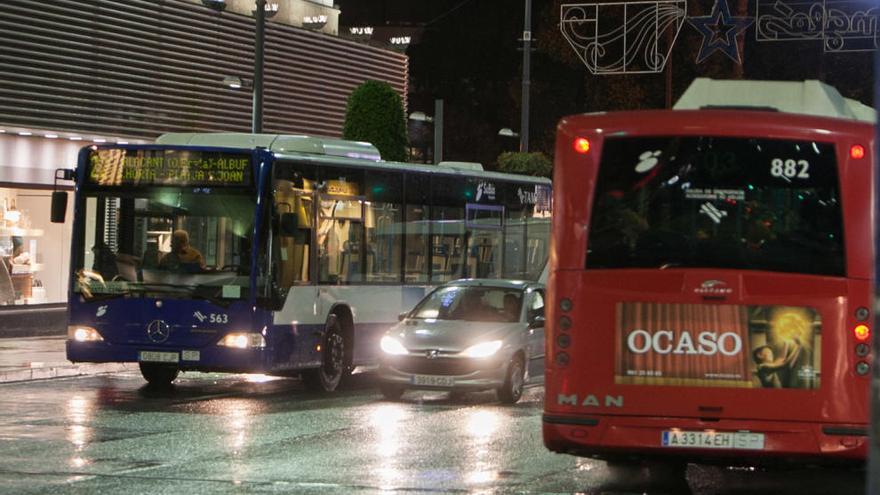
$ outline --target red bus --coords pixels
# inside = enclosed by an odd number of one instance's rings
[[[867,454],[873,282],[873,173],[874,127],[870,122],[775,111],[715,108],[702,110],[658,110],[579,115],[563,119],[558,128],[554,181],[554,211],[547,312],[546,392],[543,431],[545,445],[553,451],[602,459],[621,464],[648,461],[755,464],[777,461],[863,462]]]

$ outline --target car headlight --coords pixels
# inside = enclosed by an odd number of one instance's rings
[[[81,325],[70,325],[68,328],[68,339],[80,342],[98,342],[104,340],[98,331],[94,328]]]
[[[461,355],[466,357],[477,358],[489,357],[495,354],[502,346],[502,340],[496,340],[494,341],[484,342],[471,346],[463,351]]]
[[[394,338],[389,336],[383,336],[380,342],[380,346],[383,351],[388,354],[395,355],[405,355],[409,353],[407,349],[403,345],[401,342]]]
[[[231,347],[240,349],[255,348],[263,348],[267,346],[264,337],[259,333],[237,332],[228,334],[221,339],[217,344],[219,346]]]

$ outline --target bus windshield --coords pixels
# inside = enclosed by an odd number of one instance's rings
[[[249,188],[173,187],[142,187],[125,191],[106,188],[100,191],[84,191],[82,201],[84,234],[81,249],[82,254],[75,267],[74,291],[87,299],[140,296],[207,299],[224,305],[249,295],[250,251],[256,205],[254,194]]]
[[[699,267],[760,270],[840,276],[845,274],[841,205],[833,144],[809,141],[705,137],[656,137],[610,138],[605,140],[593,207],[586,262],[586,269]]]

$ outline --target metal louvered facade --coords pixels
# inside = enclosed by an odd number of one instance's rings
[[[201,5],[175,0],[4,0],[0,1],[0,126],[79,132],[107,136],[125,136],[152,139],[165,132],[250,131],[252,98],[249,91],[231,89],[221,83],[225,76],[253,77],[254,18],[232,13],[215,11]],[[405,99],[407,88],[407,59],[404,55],[269,21],[266,30],[265,60],[264,131],[271,133],[294,133],[341,136],[347,97],[356,86],[368,79],[385,80]]]

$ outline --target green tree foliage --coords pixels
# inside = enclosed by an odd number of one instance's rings
[[[354,90],[348,99],[343,134],[344,139],[370,142],[377,148],[385,160],[394,161],[406,161],[407,140],[406,123],[402,100],[388,83],[370,80],[364,83]]]
[[[498,170],[502,172],[535,176],[551,177],[552,173],[552,162],[544,153],[538,152],[525,153],[517,152],[505,152],[498,156]]]

